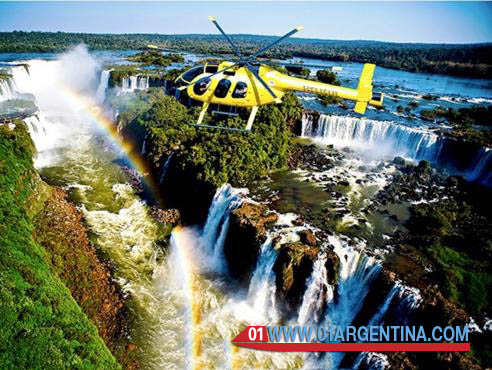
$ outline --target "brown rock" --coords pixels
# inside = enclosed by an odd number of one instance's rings
[[[256,229],[256,234],[260,237],[265,236],[266,232],[266,225],[275,223],[278,219],[278,215],[275,213],[270,211],[268,207],[264,204],[247,203],[243,203],[242,206],[232,212],[232,213],[241,225],[249,225],[255,229]]]
[[[276,213],[270,211],[267,205],[245,202],[238,208],[231,212],[229,230],[225,244],[224,251],[228,264],[230,273],[237,278],[243,278],[247,276],[256,263],[260,247],[266,238],[267,227],[277,221],[278,217]]]
[[[332,251],[327,251],[326,253],[327,257],[326,260],[325,265],[327,272],[328,281],[330,285],[335,286],[338,280],[338,276],[340,263],[338,255],[334,252]]]
[[[299,234],[301,243],[305,244],[309,246],[316,246],[317,242],[315,235],[309,230],[303,230],[298,233]]]
[[[306,283],[312,272],[314,263],[320,251],[319,247],[310,247],[304,244],[298,242],[285,244],[281,246],[275,263],[273,268],[276,278],[277,293],[289,303],[293,306],[297,306],[300,302],[306,287]]]

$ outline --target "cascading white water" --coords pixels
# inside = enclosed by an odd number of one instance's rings
[[[312,116],[308,114],[303,114],[301,124],[302,122],[301,131],[301,136],[304,137],[310,136],[312,132]]]
[[[345,326],[350,324],[360,310],[370,287],[370,283],[375,279],[381,270],[381,266],[377,259],[364,253],[361,246],[352,246],[340,238],[335,236],[329,236],[328,239],[330,244],[334,247],[333,251],[337,254],[340,262],[336,298],[328,308],[325,321],[330,325],[340,325]]]
[[[136,90],[147,90],[149,87],[149,76],[135,75],[133,76],[129,76],[122,79],[121,91],[124,93],[128,93],[133,92]]]
[[[378,308],[375,314],[369,321],[367,326],[380,326],[385,324],[384,318],[392,304],[396,307],[393,308],[399,321],[391,324],[402,325],[408,325],[407,319],[410,313],[417,308],[422,300],[422,298],[418,289],[406,286],[399,281],[397,281],[390,290],[382,304]],[[387,368],[389,365],[386,358],[382,354],[371,352],[361,352],[354,362],[353,368],[357,369],[364,363],[367,365],[372,365],[368,368],[382,369]],[[394,302],[396,298],[397,300],[396,305]]]
[[[12,78],[8,78],[6,79],[0,79],[0,101],[3,101],[13,99],[17,95],[15,83],[13,79]]]
[[[321,254],[315,262],[313,267],[313,271],[307,285],[307,287],[303,297],[297,320],[300,325],[305,325],[309,323],[319,323],[320,315],[325,304],[328,304],[332,302],[334,297],[334,288],[328,283],[328,279],[326,267],[326,254]]]
[[[218,189],[214,197],[204,226],[201,235],[201,239],[207,259],[211,266],[219,272],[226,272],[226,267],[223,255],[223,251],[225,239],[229,226],[229,216],[231,211],[241,205],[242,201],[241,195],[247,195],[246,189],[238,189],[234,188],[227,183]]]
[[[273,269],[278,253],[273,246],[273,241],[271,237],[268,237],[266,241],[262,245],[256,266],[250,281],[247,298],[247,301],[252,311],[259,317],[266,318],[275,322],[279,319],[278,313],[276,309],[276,303],[275,294],[276,290],[275,281],[275,277]]]
[[[377,150],[378,155],[399,155],[413,159],[435,161],[438,157],[442,144],[437,135],[427,130],[409,127],[389,121],[378,121],[345,116],[325,115],[321,114],[316,125],[310,123],[307,116],[303,125],[303,136],[315,138],[325,143],[343,147],[353,147],[366,151]]]
[[[479,181],[485,184],[492,184],[492,148],[483,148],[480,152],[478,156],[478,161],[476,161],[476,164],[466,177],[468,180],[475,181]]]
[[[53,61],[37,60],[28,61],[29,73],[24,66],[17,66],[10,69],[18,94],[33,94],[39,111],[36,116],[28,117],[26,121],[33,139],[37,152],[34,165],[39,168],[51,163],[58,158],[56,152],[59,148],[71,146],[72,141],[85,134],[93,119],[80,102],[74,98],[74,92],[91,93],[93,83],[96,78],[97,63],[92,59],[83,47],[77,47],[71,52],[63,55],[58,59]]]
[[[30,134],[31,138],[35,145],[37,152],[41,152],[50,149],[51,147],[47,134],[51,131],[49,122],[47,122],[43,114],[27,117],[23,120],[26,124]]]
[[[398,290],[398,301],[394,309],[395,315],[398,319],[398,321],[396,324],[402,325],[406,325],[411,312],[418,308],[422,300],[419,289],[411,287],[405,285],[400,282],[396,282],[395,284]]]
[[[103,104],[105,100],[106,96],[106,91],[108,87],[108,84],[110,76],[111,70],[103,70],[101,73],[100,82],[97,89],[96,94],[96,102],[100,104]]]
[[[340,261],[338,280],[335,299],[328,304],[326,311],[323,325],[333,328],[336,327],[345,327],[351,324],[361,309],[365,299],[370,289],[371,282],[375,279],[381,270],[381,266],[375,257],[366,255],[363,251],[362,246],[351,246],[344,240],[335,236],[329,236],[328,239]],[[335,369],[339,366],[344,354],[337,352],[327,353],[325,360],[328,366]]]
[[[373,370],[383,370],[389,367],[390,365],[386,355],[381,353],[373,352],[369,352],[358,359],[354,364],[352,368],[357,369],[364,363],[366,368]]]

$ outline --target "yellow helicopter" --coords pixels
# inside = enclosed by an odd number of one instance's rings
[[[180,75],[175,81],[177,87],[181,90],[186,90],[188,95],[193,99],[204,103],[195,127],[216,128],[239,131],[250,131],[252,127],[259,105],[280,103],[286,91],[293,91],[323,95],[328,95],[356,101],[354,111],[363,115],[368,104],[377,107],[383,106],[384,93],[373,95],[372,80],[375,68],[375,64],[364,64],[357,89],[348,88],[290,76],[282,73],[271,67],[270,65],[292,65],[279,63],[257,62],[256,59],[265,52],[283,40],[301,30],[301,25],[248,57],[244,56],[220,26],[214,17],[208,17],[223,35],[234,51],[238,58],[235,62],[224,61],[219,63],[209,63],[194,67]],[[208,109],[211,104],[236,107],[252,108],[245,129],[236,129],[202,124],[203,120]],[[149,45],[148,48],[160,49],[153,45]]]

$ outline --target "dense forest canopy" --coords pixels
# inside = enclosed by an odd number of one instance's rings
[[[492,78],[492,43],[474,44],[441,44],[397,43],[357,40],[350,41],[291,38],[283,41],[280,45],[268,51],[263,57],[276,58],[305,57],[336,61],[371,62],[381,66],[415,72],[439,73],[473,77]],[[195,34],[183,35],[137,34],[108,34],[32,32],[15,31],[0,34],[0,52],[58,52],[80,43],[84,43],[92,50],[114,50],[143,49],[150,43],[173,50],[187,51],[204,54],[231,54],[230,47],[221,35],[199,35]],[[231,35],[244,54],[248,55],[276,38],[272,36],[244,35]]]

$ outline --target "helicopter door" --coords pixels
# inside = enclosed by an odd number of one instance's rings
[[[230,81],[226,79],[223,79],[219,81],[215,90],[214,94],[216,98],[225,98],[231,86],[231,81]]]

